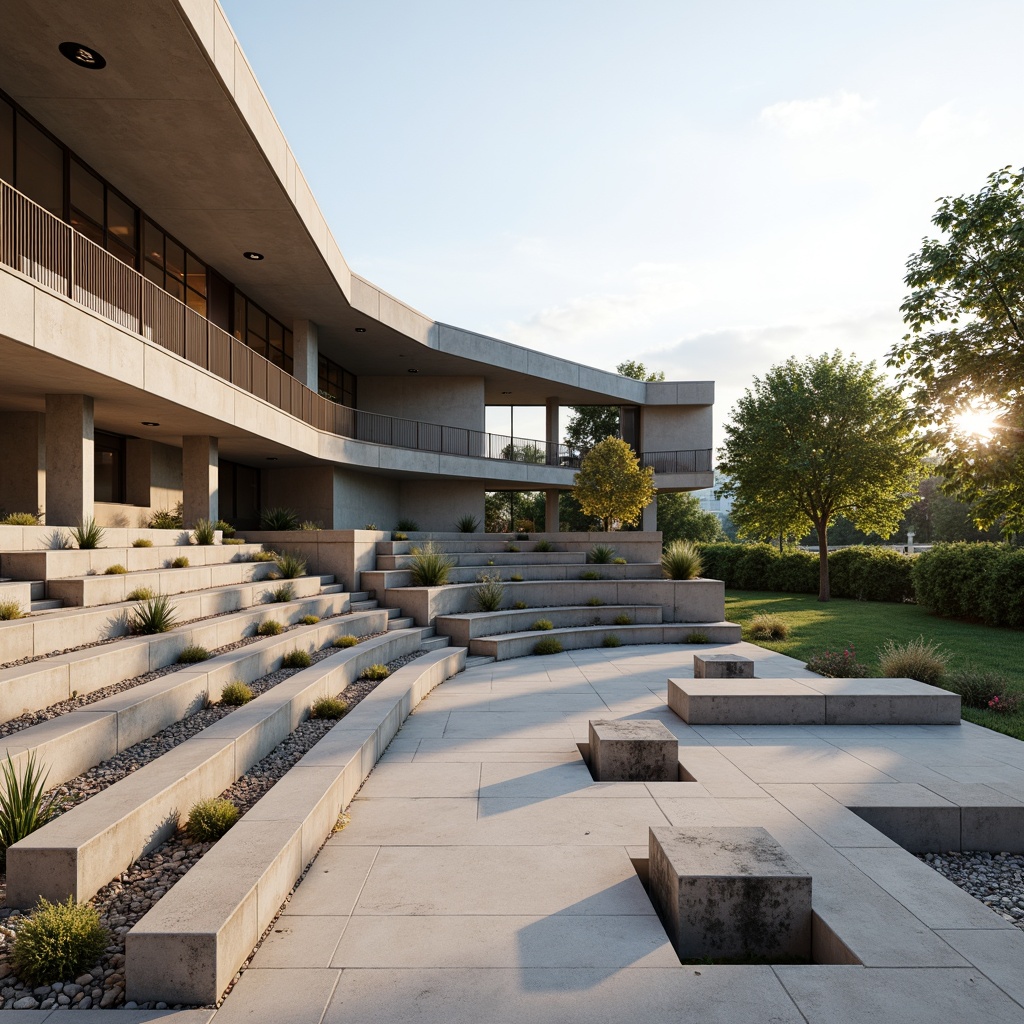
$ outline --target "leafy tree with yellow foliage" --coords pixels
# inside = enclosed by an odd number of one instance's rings
[[[656,491],[653,481],[654,472],[652,467],[641,467],[638,458],[628,443],[619,438],[609,435],[590,450],[582,459],[580,471],[575,475],[573,493],[584,513],[603,519],[607,531],[613,519],[631,525],[638,520],[644,507],[650,503]]]

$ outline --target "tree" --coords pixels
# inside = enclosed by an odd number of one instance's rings
[[[663,540],[666,544],[674,540],[686,540],[709,543],[725,538],[719,518],[715,513],[702,510],[699,500],[691,494],[683,492],[658,494],[657,527],[663,534]]]
[[[575,474],[573,493],[584,514],[601,517],[606,531],[613,520],[632,524],[638,520],[644,507],[652,501],[656,490],[653,481],[654,472],[652,467],[641,467],[637,456],[626,442],[616,437],[608,436],[592,448],[582,459],[580,471]]]
[[[874,365],[846,359],[838,353],[785,361],[754,381],[731,412],[732,422],[725,426],[726,441],[719,455],[719,469],[727,479],[720,492],[734,496],[731,516],[742,534],[768,540],[784,534],[802,535],[809,521],[816,533],[820,563],[819,601],[829,601],[827,528],[840,514],[860,529],[891,535],[914,496],[921,471],[922,439],[915,434],[913,421],[899,391],[886,385]]]
[[[976,195],[942,198],[931,221],[943,234],[942,239],[925,239],[920,250],[909,258],[905,283],[912,290],[900,308],[910,332],[889,353],[888,365],[899,368],[899,381],[909,389],[919,420],[930,428],[929,439],[940,455],[939,472],[947,479],[946,490],[970,504],[972,517],[979,526],[988,527],[1002,517],[1006,532],[1024,531],[1024,339],[1024,174],[1006,167],[990,175],[986,186]],[[987,410],[1002,423],[987,436],[973,434],[964,428],[961,417],[970,410]]]
[[[619,406],[602,406],[572,406],[573,417],[566,427],[565,435],[566,443],[585,453],[607,436],[617,436],[619,432]],[[628,360],[616,366],[616,372],[622,376],[648,382],[664,381],[665,376],[663,371],[648,371],[644,364],[632,360]]]

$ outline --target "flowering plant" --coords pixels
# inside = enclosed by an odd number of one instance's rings
[[[806,668],[821,675],[832,678],[862,678],[868,676],[869,672],[868,667],[858,661],[854,645],[851,643],[840,651],[826,650],[813,655],[806,664]]]

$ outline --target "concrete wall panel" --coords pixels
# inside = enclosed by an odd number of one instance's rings
[[[482,377],[451,377],[404,376],[363,376],[359,377],[359,407],[368,411],[400,416],[404,418],[467,428],[481,431],[485,429],[485,406],[484,381]]]

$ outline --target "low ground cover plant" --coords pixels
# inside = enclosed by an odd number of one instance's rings
[[[123,564],[116,563],[104,569],[104,574],[109,575],[114,575],[127,574],[128,570]]]
[[[554,627],[553,621],[542,618],[535,621],[531,626],[531,630],[538,631],[543,631],[552,630]]]
[[[312,614],[303,615],[299,620],[299,622],[304,625],[310,625],[317,624],[320,620],[319,616]]]
[[[152,529],[180,529],[184,526],[183,502],[178,501],[173,510],[157,510],[153,512],[148,521],[147,526]]]
[[[514,573],[509,576],[510,582],[523,582],[524,578],[520,573]]]
[[[293,600],[295,593],[293,584],[287,583],[271,591],[269,595],[272,603],[284,603]]]
[[[833,650],[827,649],[812,656],[806,664],[806,668],[821,675],[832,678],[861,678],[869,676],[869,668],[858,661],[855,649],[852,644],[840,650]]]
[[[310,718],[331,720],[343,718],[349,712],[349,705],[339,698],[326,696],[317,699],[312,705],[310,713]]]
[[[157,596],[155,591],[149,587],[140,587],[131,591],[127,596],[127,600],[132,600],[141,601],[151,599]]]
[[[171,568],[187,568],[190,564],[189,557],[182,555],[171,560],[170,565]]]
[[[438,549],[431,541],[421,547],[414,548],[411,553],[412,561],[409,567],[412,577],[412,586],[443,586],[449,582],[451,571],[455,565],[455,560]]]
[[[305,558],[293,553],[283,552],[276,554],[275,559],[277,566],[274,578],[289,579],[300,578],[306,574],[307,562]]]
[[[534,551],[542,553],[552,552],[554,549],[550,541],[546,539],[542,538],[535,543]]]
[[[40,518],[36,513],[26,512],[14,512],[8,514],[0,521],[0,525],[21,526],[33,526],[40,525]]]
[[[334,639],[333,644],[334,648],[345,649],[355,646],[359,642],[358,638],[350,634],[345,634]]]
[[[888,678],[909,678],[933,685],[937,685],[945,674],[949,661],[949,654],[943,650],[939,644],[931,641],[926,641],[923,635],[902,644],[890,639],[878,650],[878,659],[882,675]]]
[[[269,619],[260,623],[256,631],[258,635],[266,637],[280,634],[283,630],[282,624],[276,620]]]
[[[520,610],[526,609],[528,606],[527,602],[521,600],[517,600],[512,605],[513,609]]]
[[[240,812],[237,806],[227,799],[219,798],[211,798],[198,801],[190,808],[187,822],[184,829],[187,835],[195,841],[204,842],[215,841],[223,836],[240,818]]]
[[[542,639],[536,642],[533,649],[534,655],[546,655],[562,653],[564,649],[560,640],[556,637]]]
[[[592,597],[587,600],[586,605],[593,607],[598,607],[604,605],[605,602],[601,599],[597,597]]]
[[[275,561],[277,556],[273,551],[257,551],[250,555],[249,561],[255,563],[263,563]]]
[[[285,654],[282,660],[282,667],[287,668],[298,669],[310,667],[312,663],[311,656],[306,650],[296,649]]]
[[[602,640],[602,646],[608,648],[618,647],[622,645],[621,639],[615,634],[609,634]]]
[[[621,613],[614,618],[614,624],[619,625],[629,625],[633,624],[633,618],[627,613]]]
[[[790,634],[789,626],[781,616],[769,613],[757,613],[750,621],[748,626],[751,638],[755,640],[779,640],[784,639]]]
[[[601,573],[593,570],[589,570],[580,574],[580,580],[599,580],[603,578]]]
[[[685,642],[689,644],[701,644],[709,642],[709,638],[707,633],[700,631],[694,630],[687,635]]]
[[[408,534],[400,531],[392,533],[392,539],[396,541],[408,541]]]
[[[82,523],[71,530],[71,534],[79,549],[96,549],[102,547],[102,542],[105,532],[92,517],[87,517]]]
[[[663,576],[670,579],[679,580],[685,580],[694,579],[700,576],[702,571],[702,562],[701,555],[696,545],[691,542],[683,540],[676,540],[669,543],[662,554],[661,561]]]
[[[493,574],[481,573],[478,579],[478,585],[473,592],[474,599],[479,610],[485,612],[493,612],[500,608],[503,600],[505,588],[499,574]]]
[[[252,689],[246,684],[240,681],[235,681],[225,685],[222,690],[221,695],[221,703],[230,706],[241,706],[252,700],[254,696]]]
[[[385,665],[379,663],[375,663],[367,667],[361,674],[360,678],[372,681],[380,681],[386,678],[390,675],[390,669]]]
[[[138,538],[132,542],[132,548],[150,548],[154,546],[152,540],[145,538]]]
[[[222,519],[219,519],[213,523],[213,530],[222,532],[222,539],[226,539],[233,538],[236,531],[234,526],[228,522]]]
[[[15,600],[5,600],[0,602],[0,620],[11,620],[23,617],[23,611],[19,602]]]
[[[129,615],[129,624],[131,632],[137,635],[151,635],[166,632],[173,628],[177,620],[176,615],[167,596],[158,596],[143,599],[139,604]]]
[[[319,521],[307,520],[303,520],[298,527],[300,531],[319,531],[323,529],[323,525]]]
[[[177,662],[181,664],[189,664],[198,663],[207,660],[211,657],[211,652],[203,646],[195,644],[190,644],[184,648],[179,654]]]
[[[111,941],[110,933],[101,924],[99,914],[95,907],[87,903],[77,904],[70,895],[65,903],[52,903],[41,897],[33,913],[21,925],[13,942],[12,963],[18,975],[32,986],[70,980],[96,964]]]

